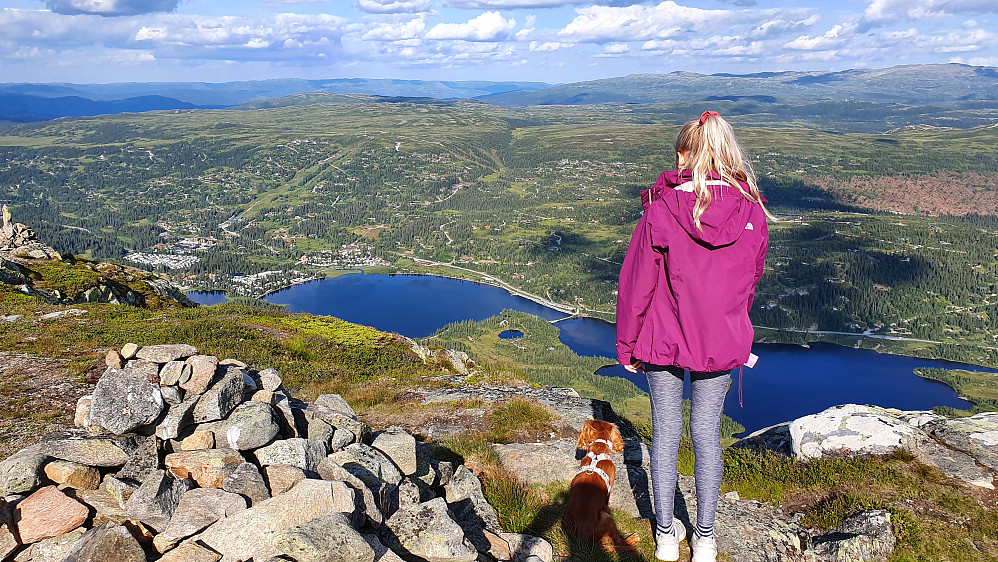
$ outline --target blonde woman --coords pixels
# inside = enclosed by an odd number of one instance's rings
[[[636,227],[621,269],[617,305],[617,349],[619,362],[631,372],[644,371],[649,383],[653,420],[651,472],[656,512],[656,558],[667,561],[679,560],[679,544],[686,538],[686,529],[674,515],[674,492],[678,477],[678,450],[683,428],[682,401],[685,370],[691,373],[691,433],[694,447],[697,506],[696,528],[690,538],[694,562],[715,562],[718,549],[713,534],[723,465],[719,437],[720,417],[732,370],[749,361],[754,333],[748,314],[763,267],[768,243],[767,211],[750,165],[727,122],[717,112],[707,111],[683,126],[675,142],[677,170],[663,172],[654,187],[641,195],[646,211]]]

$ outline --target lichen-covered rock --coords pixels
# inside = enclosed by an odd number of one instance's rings
[[[258,374],[263,390],[274,392],[282,386],[282,380],[277,370],[270,368],[262,370]]]
[[[389,457],[404,475],[408,476],[416,473],[418,468],[415,438],[400,427],[394,426],[374,434],[371,446]]]
[[[116,562],[146,562],[145,552],[130,532],[125,527],[109,522],[88,531],[74,544],[65,557],[65,561],[80,562],[106,562],[112,560]]]
[[[484,528],[496,533],[503,532],[498,522],[498,515],[496,511],[487,501],[484,496],[480,480],[463,465],[459,465],[450,481],[444,488],[448,506],[454,514],[455,518],[465,529],[472,528]]]
[[[174,549],[169,551],[160,558],[158,562],[219,562],[223,556],[215,552],[194,542],[184,542]]]
[[[298,483],[289,491],[225,518],[212,525],[195,538],[215,551],[232,560],[265,560],[269,557],[280,554],[273,544],[274,537],[280,532],[333,513],[352,513],[355,505],[353,491],[341,482],[306,479]]]
[[[375,562],[375,552],[362,535],[353,528],[347,516],[340,513],[314,519],[304,524],[279,532],[274,538],[274,545],[278,550],[300,562]]]
[[[543,562],[552,562],[554,554],[552,545],[546,540],[542,538],[518,533],[501,533],[499,536],[505,541],[509,548],[511,562],[523,562],[528,558],[533,556],[538,558]]]
[[[164,470],[157,470],[148,476],[126,502],[126,510],[130,518],[143,522],[158,531],[162,531],[169,522],[181,498],[194,487],[193,482],[184,478],[175,478]]]
[[[371,437],[371,430],[369,426],[353,417],[319,404],[310,404],[305,408],[304,413],[306,419],[310,422],[314,419],[319,419],[327,423],[336,429],[349,431],[354,434],[354,441],[368,443]]]
[[[193,411],[199,400],[200,395],[191,393],[185,397],[181,403],[171,406],[167,413],[157,426],[155,431],[158,438],[165,441],[171,439],[176,439],[184,428],[194,424]]]
[[[197,354],[197,349],[193,346],[185,344],[165,344],[163,345],[155,345],[145,346],[138,349],[135,356],[140,359],[162,364],[179,359],[189,357]]]
[[[20,553],[14,558],[15,562],[62,562],[75,543],[85,534],[83,529],[78,528],[67,533],[31,544],[28,548]]]
[[[370,487],[377,488],[382,481],[396,486],[401,482],[403,475],[389,458],[381,452],[368,445],[361,443],[354,443],[337,452],[330,454],[329,458],[353,474]]]
[[[357,414],[347,402],[338,394],[323,394],[316,398],[313,404],[324,407],[353,419],[357,419]]]
[[[327,453],[331,451],[329,445],[335,433],[334,428],[322,420],[317,418],[310,421],[307,428],[307,438],[312,441],[323,443],[326,447]]]
[[[164,462],[168,471],[178,478],[190,478],[202,487],[222,488],[226,477],[234,473],[245,460],[239,452],[231,449],[209,449],[205,450],[183,451],[167,455]]]
[[[137,481],[142,481],[150,474],[159,467],[159,444],[156,436],[152,435],[147,437],[138,439],[138,447],[130,454],[128,462],[120,469],[116,475],[119,478],[129,479]]]
[[[292,438],[290,439],[276,441],[270,445],[257,449],[254,454],[260,466],[279,465],[287,465],[296,467],[308,472],[316,472],[320,463],[327,453],[323,444],[301,438]]]
[[[254,505],[272,497],[262,476],[256,466],[250,463],[241,463],[233,473],[226,477],[223,483],[222,488],[226,491],[238,494],[245,497],[250,500],[250,505]]]
[[[103,427],[116,434],[121,434],[155,421],[162,411],[164,403],[158,383],[149,382],[147,375],[128,369],[108,369],[100,378],[94,391],[90,413],[91,423]]]
[[[893,552],[896,542],[889,512],[884,510],[871,510],[858,513],[845,519],[843,523],[828,533],[814,538],[812,542],[812,548],[807,554],[806,561],[811,562],[845,562],[852,561],[875,562],[886,562]]]
[[[193,411],[194,422],[201,423],[224,419],[242,402],[244,393],[246,388],[243,373],[240,369],[232,367],[226,373],[220,381],[202,394]]]
[[[449,516],[446,502],[441,498],[436,498],[430,501],[395,513],[385,523],[379,536],[384,544],[406,558],[422,559],[428,562],[472,562],[478,559],[478,551],[455,521]]]
[[[70,461],[56,460],[45,465],[44,470],[47,477],[56,484],[65,485],[78,490],[96,490],[99,486],[101,479],[100,473],[95,468]]]
[[[923,427],[932,435],[950,447],[965,452],[973,457],[980,463],[993,471],[998,471],[998,413],[994,412],[976,414],[967,418],[948,418],[927,423]]]
[[[24,450],[0,462],[0,496],[5,496],[13,494],[22,494],[32,492],[40,486],[44,474],[43,470],[46,463],[51,460],[49,456],[40,452],[40,447],[35,447],[29,450]]]
[[[124,508],[127,501],[142,483],[129,480],[123,480],[109,474],[104,477],[101,485],[101,489],[105,490],[118,501],[121,507]]]
[[[158,552],[164,552],[172,548],[182,540],[201,531],[222,518],[232,515],[247,508],[246,500],[242,496],[221,490],[209,488],[198,488],[189,491],[181,498],[168,524],[154,539],[154,546]]]
[[[261,447],[268,444],[277,436],[279,429],[275,413],[272,407],[264,403],[251,401],[241,404],[233,410],[224,423],[219,433],[219,441],[226,442],[229,448],[242,451]]]
[[[373,488],[341,466],[331,457],[327,457],[319,464],[318,473],[322,479],[327,480],[343,482],[352,488],[357,494],[358,509],[362,516],[366,517],[372,526],[377,527],[383,522],[386,513],[390,516],[389,509],[394,507],[391,496],[393,486],[383,481],[376,482]]]
[[[796,419],[789,425],[793,450],[798,459],[817,458],[829,453],[872,454],[884,454],[900,449],[912,450],[917,442],[919,430],[875,407],[850,404],[830,408],[820,413]]]
[[[109,467],[122,466],[129,461],[131,453],[138,447],[138,441],[135,435],[125,435],[118,438],[71,436],[63,439],[58,436],[44,438],[40,445],[41,452],[54,458],[76,462],[80,464],[97,467]]]
[[[189,380],[191,375],[191,367],[187,362],[174,360],[169,362],[162,367],[159,373],[161,386],[171,386],[179,384],[182,379]]]
[[[74,498],[87,506],[91,513],[92,521],[87,522],[92,526],[98,526],[106,522],[111,521],[117,524],[125,524],[129,519],[126,511],[121,503],[104,488],[96,490],[81,490],[75,491]]]

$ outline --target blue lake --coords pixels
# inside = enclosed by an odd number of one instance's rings
[[[224,291],[215,291],[189,291],[185,293],[189,299],[202,305],[211,305],[224,303],[229,301]]]
[[[849,403],[869,404],[909,410],[930,409],[935,406],[969,407],[970,403],[961,399],[946,385],[917,377],[912,370],[917,367],[962,368],[985,370],[980,367],[945,361],[896,356],[826,344],[812,344],[810,348],[780,344],[755,344],[752,351],[761,357],[755,368],[743,370],[744,407],[738,406],[737,371],[725,405],[725,413],[746,427],[749,432],[819,411],[834,405]],[[506,308],[524,311],[553,321],[566,315],[495,287],[466,281],[428,276],[392,275],[346,275],[294,286],[269,295],[266,301],[287,305],[290,311],[327,315],[416,338],[429,336],[446,324],[462,320],[481,320],[497,314]],[[585,318],[558,322],[562,341],[580,355],[615,357],[615,326],[600,320]],[[642,374],[632,375],[608,358],[608,367],[599,370],[600,374],[627,378],[646,391],[647,381]],[[200,302],[198,295],[188,295]]]

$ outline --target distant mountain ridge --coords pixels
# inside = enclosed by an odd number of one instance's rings
[[[157,110],[196,109],[207,109],[213,106],[199,106],[172,98],[158,95],[144,95],[117,100],[101,101],[76,96],[46,97],[13,93],[0,93],[0,121],[30,122],[65,117],[96,116],[94,115],[142,112]]]
[[[724,99],[735,101],[749,97],[761,102],[760,96],[773,103],[779,100],[802,102],[825,100],[845,100],[918,104],[998,100],[998,69],[957,64],[911,65],[872,70],[850,70],[835,72],[769,72],[743,75],[723,74],[708,75],[689,72],[675,72],[667,74],[636,74],[622,77],[566,84],[531,92],[511,92],[481,97],[483,101],[509,107],[522,107],[534,105],[575,105],[605,103],[653,103],[700,100],[705,101]]]
[[[320,103],[368,103],[382,101],[417,101],[423,103],[467,99],[475,99],[504,107],[522,107],[538,105],[580,105],[610,103],[640,104],[723,101],[776,107],[781,104],[807,104],[826,101],[913,105],[954,104],[959,109],[974,109],[973,104],[998,102],[998,68],[950,64],[898,66],[884,69],[859,69],[831,72],[765,72],[741,75],[680,72],[665,74],[640,74],[553,86],[538,82],[445,81],[349,78],[317,80],[277,79],[220,83],[0,84],[0,120],[25,122],[73,116],[175,109],[256,109]]]

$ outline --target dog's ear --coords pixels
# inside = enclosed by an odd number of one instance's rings
[[[595,438],[596,429],[594,427],[592,420],[587,420],[580,432],[577,441],[577,449],[586,450]]]
[[[609,439],[613,445],[613,450],[622,453],[624,450],[624,445],[622,437],[620,432],[617,426],[613,423]]]

